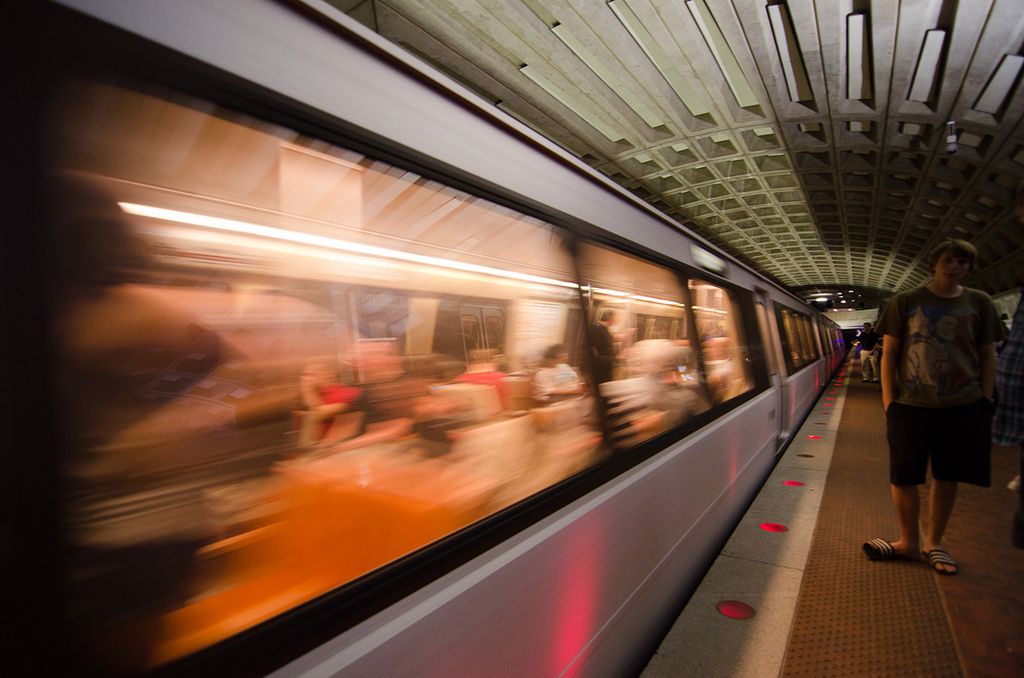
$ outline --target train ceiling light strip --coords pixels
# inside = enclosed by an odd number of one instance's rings
[[[678,302],[639,295],[635,295],[631,298],[641,301],[663,305],[673,306],[681,308],[685,308],[685,304]]]
[[[538,283],[572,289],[579,288],[576,283],[502,269],[418,254],[358,243],[235,220],[132,203],[118,202],[121,209],[129,214],[218,230],[313,246],[331,250],[355,253],[489,275],[522,281]]]
[[[357,243],[306,233],[293,231],[247,222],[127,202],[118,202],[119,207],[127,214],[206,228],[226,232],[247,235],[310,246],[333,251],[366,255],[487,275],[526,282],[543,284],[575,290],[581,288],[576,283],[502,269]],[[633,294],[616,290],[584,286],[584,290],[616,297],[669,306],[684,307],[680,302]]]

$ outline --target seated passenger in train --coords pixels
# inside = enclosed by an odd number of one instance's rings
[[[650,394],[646,402],[648,411],[644,416],[634,416],[630,428],[633,435],[647,437],[659,434],[681,424],[693,416],[710,408],[694,376],[694,354],[690,347],[662,339],[638,341],[631,349],[629,361],[630,371],[639,388],[645,389]]]
[[[429,383],[426,379],[406,374],[395,343],[391,341],[361,341],[356,344],[349,357],[356,380],[363,392],[361,403],[364,425],[353,435],[332,436],[329,430],[325,437],[330,439],[330,451],[339,452],[397,439],[412,432],[415,421],[414,406],[417,400],[427,395]]]
[[[492,349],[476,349],[469,352],[469,360],[466,371],[454,379],[456,383],[463,383],[478,384],[492,386],[496,389],[503,408],[507,409],[509,405],[509,391],[506,372],[499,370],[496,361],[497,352]]]
[[[351,351],[350,362],[364,396],[357,403],[364,416],[364,425],[358,435],[330,442],[330,450],[338,452],[378,443],[393,441],[415,433],[426,439],[443,439],[445,431],[466,423],[466,416],[460,416],[458,401],[433,393],[443,384],[448,368],[442,358],[406,361],[399,355],[396,341],[361,341]]]
[[[734,374],[734,366],[732,360],[732,340],[726,336],[716,336],[702,340],[702,348],[704,353],[706,376],[709,389],[715,402],[723,402],[737,394],[738,381],[738,375]]]
[[[544,353],[542,367],[533,378],[536,389],[536,399],[540,402],[551,402],[569,397],[578,396],[586,393],[586,387],[576,370],[568,364],[568,353],[563,344],[556,344],[549,347]]]
[[[313,363],[303,368],[300,379],[300,396],[303,407],[299,429],[299,446],[309,447],[319,443],[351,438],[363,431],[365,408],[362,389],[342,384],[337,378],[337,371],[330,369],[325,363]]]

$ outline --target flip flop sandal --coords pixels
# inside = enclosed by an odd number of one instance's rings
[[[863,544],[862,549],[869,560],[874,561],[899,560],[904,560],[917,561],[917,557],[897,552],[893,547],[891,543],[883,539],[875,538]]]
[[[932,569],[936,572],[942,575],[956,575],[959,571],[958,563],[952,559],[948,552],[940,548],[934,548],[923,553]],[[954,569],[943,569],[938,566],[944,565]]]

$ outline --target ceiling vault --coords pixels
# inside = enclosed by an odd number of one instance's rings
[[[1018,0],[408,0],[330,0],[332,4],[439,69],[703,236],[799,293],[855,289],[869,304],[928,279],[927,251],[949,236],[968,240],[980,249],[979,270],[968,283],[995,294],[1024,283],[1024,239],[1013,209],[1013,197],[1024,176],[1024,95],[1020,84],[1024,61],[1024,2]]]

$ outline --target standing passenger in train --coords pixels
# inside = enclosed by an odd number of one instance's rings
[[[617,313],[611,309],[606,309],[601,312],[600,320],[591,326],[590,338],[593,354],[593,368],[596,384],[600,384],[612,380],[613,369],[616,354],[615,341],[610,328],[615,324]]]
[[[954,505],[959,481],[986,487],[990,485],[991,428],[996,365],[995,344],[1003,335],[991,298],[983,292],[962,286],[962,281],[976,268],[977,250],[966,241],[949,239],[932,249],[929,260],[933,276],[925,286],[896,295],[888,304],[879,323],[886,347],[882,364],[882,397],[888,428],[891,491],[900,526],[900,537],[895,543],[876,538],[862,545],[868,559],[918,558],[920,546],[931,567],[940,574],[957,574],[959,566],[943,547],[942,538]],[[932,470],[928,525],[921,545],[918,524],[920,505],[918,486],[924,483],[930,459]]]

